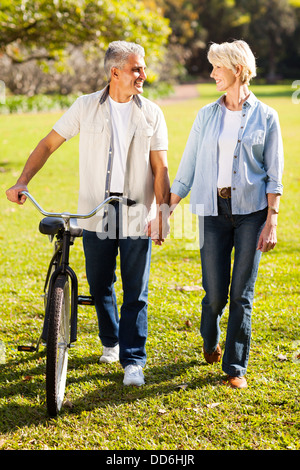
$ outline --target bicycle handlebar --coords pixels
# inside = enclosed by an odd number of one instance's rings
[[[19,194],[25,195],[33,204],[39,211],[39,212],[48,217],[60,217],[64,219],[68,220],[72,218],[81,219],[86,219],[91,217],[95,215],[98,211],[111,202],[116,201],[126,205],[131,206],[136,204],[136,202],[123,196],[111,196],[107,198],[94,209],[90,212],[86,214],[74,214],[66,212],[61,213],[47,212],[41,207],[30,193],[26,191],[23,191]]]

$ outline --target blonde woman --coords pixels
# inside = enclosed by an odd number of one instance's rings
[[[200,331],[203,338],[204,356],[208,363],[222,362],[222,368],[226,375],[225,383],[235,388],[246,388],[247,382],[245,376],[249,355],[251,331],[251,317],[255,285],[261,253],[273,249],[276,244],[276,230],[280,196],[282,192],[283,151],[280,127],[277,113],[257,99],[249,89],[250,79],[256,75],[255,57],[247,43],[239,40],[230,43],[212,44],[208,53],[208,59],[212,66],[211,77],[215,80],[218,92],[226,92],[217,101],[201,108],[193,125],[175,180],[171,188],[171,203],[172,209],[191,191],[191,211],[199,215],[199,222],[204,224],[200,250],[202,271],[202,279],[205,295],[203,299]],[[220,321],[229,296],[229,314],[223,359],[220,344]],[[234,262],[231,274],[231,258],[234,248]]]

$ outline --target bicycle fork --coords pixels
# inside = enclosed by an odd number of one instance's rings
[[[51,294],[54,284],[56,280],[59,275],[64,275],[69,277],[71,281],[71,319],[70,338],[70,342],[69,346],[77,340],[77,332],[78,300],[78,282],[77,277],[75,273],[69,265],[69,255],[71,240],[70,230],[65,230],[63,234],[62,243],[62,253],[61,262],[59,266],[57,266],[55,270],[51,276],[49,282],[48,296],[46,305],[44,323],[41,338],[43,341],[47,342],[48,333],[49,315],[49,311]]]

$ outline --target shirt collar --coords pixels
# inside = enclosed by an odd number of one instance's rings
[[[246,103],[251,106],[254,106],[258,100],[257,99],[253,92],[251,91],[250,90],[250,94],[248,98],[245,103]]]
[[[252,91],[250,91],[250,94],[248,98],[244,103],[244,106],[253,106],[256,104],[257,100],[256,96],[254,95]],[[224,99],[226,95],[227,94],[224,94],[215,102],[217,105],[222,106]]]
[[[101,105],[105,102],[109,95],[109,83],[102,91],[99,101],[99,102]],[[142,101],[139,95],[134,95],[133,98],[133,102],[140,108],[142,108]]]

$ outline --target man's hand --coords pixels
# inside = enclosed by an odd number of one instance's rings
[[[146,229],[146,233],[152,240],[156,245],[161,245],[165,240],[170,232],[169,215],[169,209],[168,205],[163,205],[163,210],[160,208],[158,208],[158,212],[156,218],[150,221]]]
[[[26,200],[27,199],[25,195],[23,195],[19,194],[23,191],[28,191],[28,189],[26,185],[20,183],[16,183],[16,184],[7,190],[6,193],[7,199],[12,202],[22,205]]]
[[[18,180],[17,179],[17,183],[6,191],[7,198],[12,202],[19,204],[25,204],[26,196],[19,194],[23,191],[28,191],[27,185],[31,180],[36,173],[41,169],[49,157],[60,146],[66,140],[52,129],[49,134],[41,140],[37,146],[30,155]]]
[[[155,219],[149,222],[146,228],[145,233],[153,240],[156,245],[162,245],[165,239],[170,232],[168,218],[169,220],[169,198],[170,184],[168,172],[167,155],[166,151],[160,150],[162,151],[150,151],[150,158],[151,166],[154,177],[154,190],[157,207],[157,214]]]

